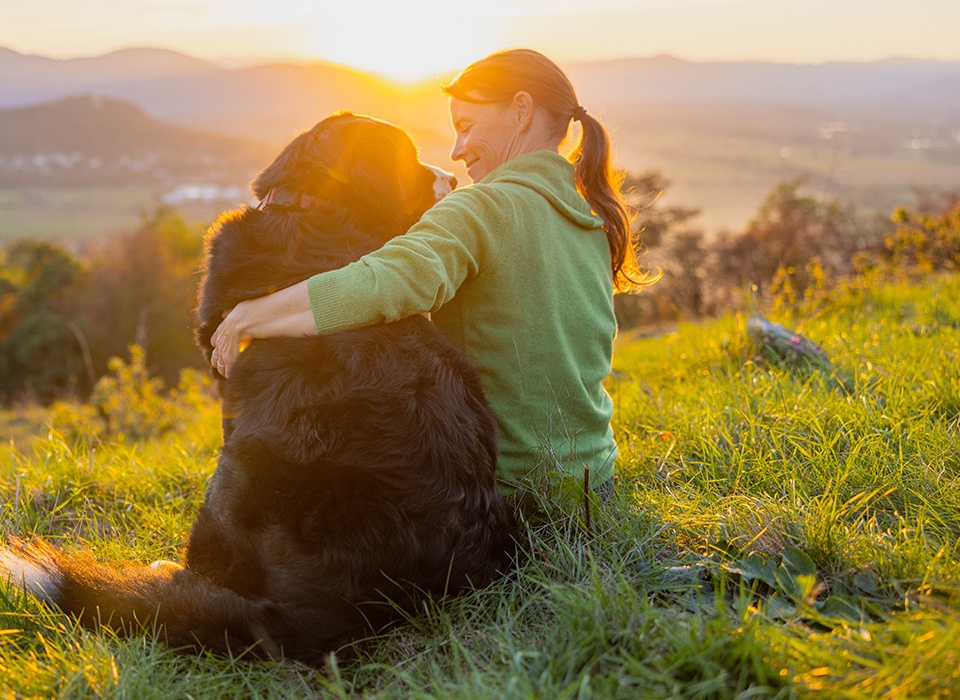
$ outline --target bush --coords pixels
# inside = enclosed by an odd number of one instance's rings
[[[885,240],[886,260],[896,269],[916,268],[925,273],[945,270],[954,271],[960,268],[960,202],[951,210],[946,210],[939,215],[907,211],[903,208],[896,210],[892,218],[897,225],[896,232]]]
[[[168,392],[162,379],[149,376],[146,364],[146,353],[140,346],[130,345],[130,362],[116,356],[109,361],[110,372],[98,381],[87,405],[59,403],[54,406],[53,423],[59,432],[74,438],[84,436],[97,440],[134,441],[151,439],[172,431],[181,431],[186,423],[202,409],[216,407],[215,388],[209,376],[189,367],[181,371],[178,386]]]

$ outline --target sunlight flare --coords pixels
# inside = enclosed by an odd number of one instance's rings
[[[399,4],[390,0],[368,0],[363,2],[341,3],[323,10],[322,24],[304,49],[310,54],[403,82],[412,82],[455,71],[495,49],[494,24],[497,2],[482,5],[436,0],[417,0]],[[337,31],[338,27],[363,27],[362,31]]]

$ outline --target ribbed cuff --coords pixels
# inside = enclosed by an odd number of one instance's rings
[[[336,271],[332,271],[312,276],[308,281],[308,294],[315,325],[319,334],[333,333],[344,329],[350,325],[346,316],[346,310],[342,301],[343,296],[339,287]]]

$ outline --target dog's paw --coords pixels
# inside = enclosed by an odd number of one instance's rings
[[[183,566],[172,561],[166,560],[157,560],[150,564],[149,569],[156,571],[168,571],[172,573],[183,569]]]

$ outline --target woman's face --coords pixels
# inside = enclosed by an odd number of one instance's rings
[[[478,182],[498,166],[521,153],[520,122],[517,110],[512,101],[489,103],[475,103],[451,97],[450,104],[451,119],[456,135],[456,141],[450,156],[453,161],[463,161],[469,176],[474,183]]]

